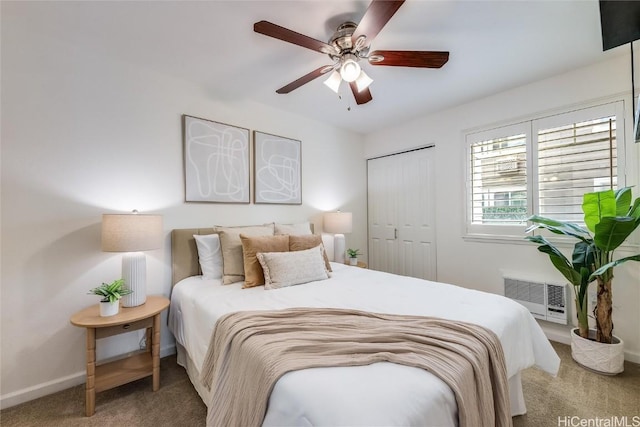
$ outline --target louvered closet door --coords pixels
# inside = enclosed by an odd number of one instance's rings
[[[436,279],[436,253],[434,219],[434,198],[435,189],[434,180],[433,149],[426,148],[405,153],[368,160],[369,261],[370,268],[383,271],[431,280]]]

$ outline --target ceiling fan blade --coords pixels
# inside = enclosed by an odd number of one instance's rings
[[[364,104],[372,100],[372,96],[370,90],[366,88],[359,92],[358,91],[355,81],[349,83],[351,89],[357,104],[359,105]]]
[[[366,40],[365,45],[369,44],[376,36],[379,32],[402,5],[405,0],[373,0],[365,13],[365,14],[352,35],[352,42],[355,46],[357,39],[361,36],[366,36]]]
[[[292,82],[277,90],[276,89],[276,93],[281,94],[286,94],[315,79],[328,72],[333,70],[333,65],[327,65],[319,68],[303,76]]]
[[[261,34],[300,46],[316,51],[327,54],[337,55],[339,52],[332,46],[328,44],[296,32],[264,20],[254,23],[254,31]]]
[[[408,67],[429,68],[441,68],[448,60],[449,56],[449,52],[441,51],[409,51],[387,50],[377,50],[369,54],[369,62],[373,65],[398,66]]]

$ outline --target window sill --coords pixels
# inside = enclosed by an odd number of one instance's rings
[[[524,235],[519,236],[503,235],[476,234],[468,234],[463,236],[463,240],[469,242],[491,243],[510,244],[527,244],[531,245],[532,243],[526,240]]]
[[[525,239],[526,234],[515,236],[517,235],[502,235],[480,234],[468,234],[461,236],[465,242],[473,242],[486,243],[528,245],[534,247],[536,244]],[[550,242],[559,247],[564,248],[572,248],[577,241],[575,238],[564,238],[556,236],[545,236]],[[637,252],[640,248],[640,243],[636,242],[628,242],[621,245],[615,252]]]

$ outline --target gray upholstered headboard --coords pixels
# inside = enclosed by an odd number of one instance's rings
[[[174,229],[171,233],[171,248],[172,270],[172,286],[184,278],[201,274],[200,269],[196,244],[193,234],[201,235],[212,234],[215,230],[212,228],[191,228],[189,229]]]

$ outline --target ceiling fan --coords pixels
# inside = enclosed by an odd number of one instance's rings
[[[450,52],[440,51],[421,51],[377,50],[370,52],[370,43],[406,0],[373,0],[359,24],[350,21],[342,23],[327,43],[312,38],[264,20],[254,23],[255,32],[316,51],[327,54],[334,63],[322,66],[275,91],[280,94],[286,94],[323,75],[332,72],[325,84],[337,93],[342,80],[348,82],[357,104],[365,104],[373,99],[368,87],[373,80],[362,70],[359,61],[365,60],[372,65],[396,66],[424,68],[441,68],[448,60]]]

